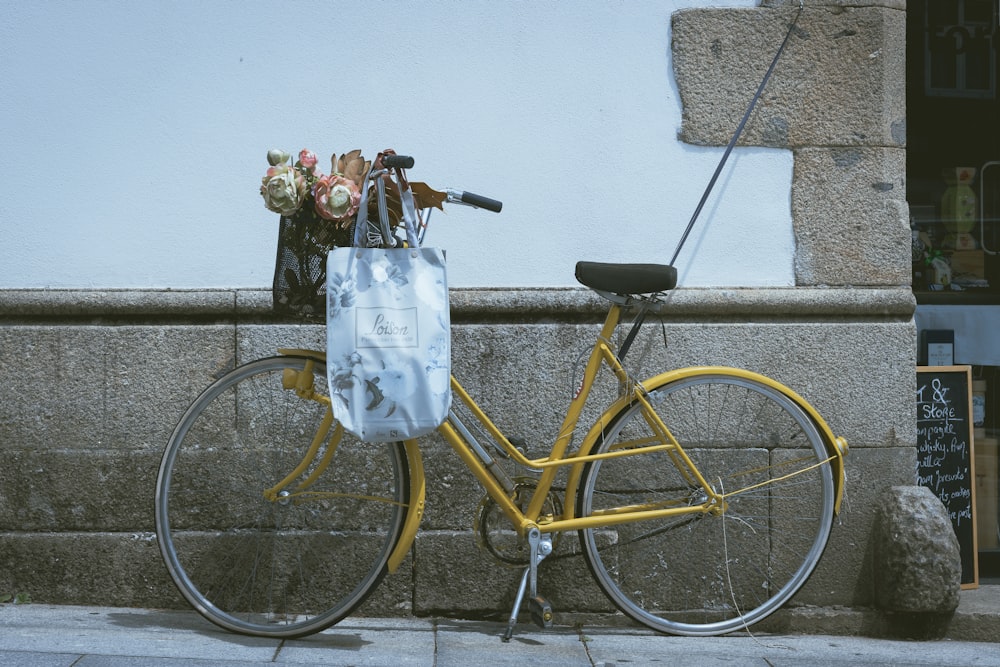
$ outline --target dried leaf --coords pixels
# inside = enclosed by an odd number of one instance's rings
[[[447,198],[446,193],[437,191],[429,187],[425,182],[411,182],[410,186],[413,194],[416,208],[421,209],[433,207],[443,210],[442,204]],[[386,207],[390,226],[394,228],[399,225],[402,220],[402,207],[397,183],[390,178],[384,177],[386,196]],[[370,194],[368,203],[369,219],[374,220],[379,220],[378,200],[373,190]]]
[[[410,184],[415,200],[416,207],[421,209],[433,207],[443,211],[442,203],[447,199],[446,193],[434,190],[425,183],[421,182],[414,182]]]
[[[362,157],[360,149],[355,149],[343,155],[338,159],[335,153],[331,158],[331,166],[334,173],[340,174],[356,183],[359,188],[363,187],[364,180],[372,163],[366,160]]]

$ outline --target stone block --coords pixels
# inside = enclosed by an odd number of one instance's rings
[[[236,313],[241,316],[262,316],[260,315],[268,316],[273,314],[273,294],[271,290],[264,290],[242,289],[235,292],[235,303]]]
[[[326,352],[326,328],[320,324],[280,324],[276,325],[256,324],[241,324],[237,326],[236,349],[237,364],[243,364],[256,359],[277,355],[279,349],[302,349]]]
[[[486,551],[475,546],[475,535],[470,531],[425,531],[417,537],[414,582],[414,614],[426,615],[448,611],[464,615],[508,618],[523,571],[520,567],[504,566]],[[539,566],[538,592],[550,600],[556,612],[610,612],[615,608],[595,584],[580,553],[575,533],[563,536],[555,552]],[[525,621],[530,617],[525,606],[520,620]]]
[[[905,197],[905,150],[900,148],[873,148],[839,147],[835,148],[803,148],[795,151],[795,166],[792,191],[792,210],[797,247],[795,261],[796,285],[900,285],[909,283],[911,271],[908,213]]]
[[[552,323],[530,325],[506,324],[477,324],[461,325],[453,328],[453,372],[477,401],[495,415],[501,428],[521,437],[539,448],[528,452],[530,457],[540,455],[554,439],[574,392],[574,365],[581,353],[587,351],[599,331],[595,326]]]
[[[407,616],[413,614],[414,564],[412,556],[408,556],[396,572],[387,574],[365,601],[353,612],[352,616],[391,617]]]
[[[127,451],[81,449],[10,450],[5,452],[0,470],[0,531],[49,532],[93,531],[98,532],[134,531],[153,532],[153,506],[154,488],[161,452],[152,448]]]
[[[188,608],[187,604],[173,585],[162,562],[154,534],[145,532],[123,533],[75,532],[71,533],[6,533],[0,541],[0,591],[23,592],[29,594],[34,602],[60,604],[100,605],[130,607]]]
[[[38,318],[55,318],[63,320],[73,318],[127,319],[138,317],[166,317],[178,321],[187,321],[217,318],[219,313],[232,314],[236,295],[232,290],[161,290],[127,289],[102,290],[13,289],[0,291],[0,316],[7,320],[29,321]]]
[[[741,144],[778,147],[817,146],[905,146],[905,50],[899,46],[905,42],[905,11],[878,6],[808,5],[803,12],[741,139]],[[727,145],[785,35],[797,9],[787,6],[774,8],[692,9],[674,12],[672,23],[674,72],[683,105],[681,140],[696,145]]]
[[[421,528],[428,530],[472,531],[479,512],[480,504],[485,498],[485,491],[478,481],[461,462],[456,453],[435,433],[421,440],[421,448],[426,478],[426,505]],[[474,542],[470,542],[469,547],[474,549]]]
[[[758,322],[751,326],[723,322],[669,323],[663,331],[655,321],[647,325],[631,352],[630,371],[642,378],[666,369],[711,365],[733,366],[761,373],[783,383],[813,405],[835,433],[846,438],[852,447],[916,445],[916,429],[912,417],[915,412],[915,330],[911,322]],[[664,331],[667,339],[666,348],[663,341]]]
[[[802,0],[806,8],[821,7],[882,7],[902,10],[906,10],[906,0]],[[761,5],[767,7],[798,7],[800,0],[761,0]]]
[[[916,449],[909,447],[882,447],[872,448],[856,447],[851,450],[845,461],[846,487],[840,515],[836,518],[828,545],[814,574],[792,601],[792,605],[841,606],[865,607],[874,606],[872,531],[877,519],[876,509],[879,499],[888,487],[895,485],[906,485],[915,483]]]
[[[471,531],[425,531],[416,536],[413,608],[415,615],[428,615],[445,612],[473,616],[509,614],[519,581],[520,570],[498,567],[493,558],[475,546],[475,537]]]
[[[931,490],[920,486],[893,486],[879,499],[878,518],[873,539],[875,549],[876,597],[879,608],[891,611],[915,613],[949,614],[958,607],[961,582],[961,556],[958,542],[947,511]]]
[[[59,533],[5,533],[0,545],[0,592],[27,593],[38,603],[100,605],[130,607],[153,607],[179,609],[190,608],[170,579],[161,557],[155,535],[151,532],[63,532]],[[357,611],[359,615],[396,616],[410,614],[413,588],[412,559],[407,558],[395,574],[387,575]]]
[[[11,379],[0,387],[0,450],[96,449],[162,449],[179,416],[192,400],[220,372],[232,365],[232,326],[214,326],[18,326],[0,328],[0,376]]]
[[[635,377],[648,377],[672,369],[690,366],[725,365],[757,371],[783,382],[813,404],[835,432],[859,446],[916,445],[916,429],[910,417],[915,411],[915,329],[909,320],[857,322],[759,321],[749,324],[669,317],[669,308],[662,327],[654,318],[646,324],[627,358],[628,369]],[[582,370],[576,362],[600,330],[595,325],[547,324],[528,327],[509,325],[464,325],[453,328],[455,374],[502,428],[527,438],[532,456],[541,456],[552,442]],[[616,383],[604,383],[595,398],[595,409],[581,421],[585,429],[615,394]],[[614,343],[620,343],[628,328],[621,328]]]

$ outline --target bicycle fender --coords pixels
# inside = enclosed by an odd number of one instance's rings
[[[699,375],[712,374],[743,378],[759,382],[781,393],[803,410],[818,430],[828,453],[833,471],[835,491],[834,515],[839,515],[843,497],[845,482],[844,458],[848,452],[849,447],[845,438],[835,436],[828,425],[815,408],[802,397],[786,386],[764,375],[742,369],[727,367],[689,367],[670,371],[648,378],[641,383],[646,392],[650,392],[672,382]],[[603,413],[588,433],[580,450],[583,455],[588,454],[598,441],[606,425],[610,423],[616,414],[629,405],[630,399],[626,396],[620,398]],[[575,493],[582,467],[578,466],[573,468],[568,484],[567,497],[571,497],[570,492]]]
[[[406,440],[404,444],[410,476],[410,494],[407,514],[400,535],[387,563],[389,573],[395,573],[410,550],[421,522],[424,511],[425,503],[426,484],[422,459],[417,440]]]
[[[398,540],[387,562],[388,572],[395,573],[410,550],[422,519],[425,503],[426,484],[421,454],[416,440],[409,440],[404,443],[410,477],[410,493],[406,518]],[[280,348],[278,353],[285,356],[303,356],[326,362],[326,351],[294,348]]]
[[[326,352],[322,351],[298,348],[279,348],[278,353],[283,356],[300,356],[309,357],[325,363],[326,359]]]

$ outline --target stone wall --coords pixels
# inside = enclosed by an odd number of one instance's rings
[[[153,489],[160,453],[183,409],[212,379],[235,364],[271,354],[283,346],[323,349],[323,327],[270,320],[266,294],[253,292],[8,292],[0,294],[0,377],[0,513],[0,591],[27,592],[38,602],[168,606],[184,605],[164,573],[153,534]],[[875,497],[884,486],[912,483],[915,461],[912,416],[914,332],[909,321],[913,298],[905,289],[790,289],[768,290],[677,290],[662,324],[650,323],[632,350],[630,367],[640,376],[687,365],[726,364],[766,373],[796,389],[815,405],[837,433],[850,441],[847,502],[819,571],[796,602],[812,604],[867,605],[871,602],[871,556],[868,543]],[[574,363],[597,331],[602,302],[584,290],[455,291],[454,372],[506,430],[525,437],[534,456],[551,442],[572,391]],[[476,547],[472,526],[482,491],[443,442],[432,436],[424,442],[428,479],[428,506],[414,556],[367,605],[369,613],[480,613],[507,608],[515,587],[516,572],[498,567]],[[570,567],[545,587],[559,611],[609,610],[579,559],[566,560]],[[588,584],[553,588],[573,575]],[[572,535],[561,548],[575,548]]]
[[[846,501],[823,561],[795,604],[865,606],[873,604],[872,531],[878,497],[887,487],[913,484],[916,459],[914,302],[909,287],[909,244],[905,211],[904,4],[899,2],[809,2],[741,143],[792,149],[796,158],[791,200],[797,245],[795,286],[782,289],[679,289],[671,297],[664,326],[648,325],[633,351],[636,374],[647,375],[667,368],[707,363],[739,366],[771,375],[805,396],[850,444]],[[323,329],[272,320],[266,292],[233,290],[197,292],[0,292],[0,522],[0,592],[26,592],[39,602],[182,606],[159,560],[153,531],[152,492],[160,452],[177,418],[202,387],[226,368],[284,347],[321,347]],[[534,453],[550,441],[571,391],[573,362],[598,328],[600,301],[583,290],[454,291],[454,371],[506,430],[525,435]],[[508,609],[518,573],[497,568],[476,548],[471,528],[481,492],[471,476],[456,471],[447,446],[433,437],[423,445],[428,472],[428,508],[412,559],[365,605],[368,613],[476,613]],[[687,10],[674,14],[674,69],[684,107],[683,141],[705,145],[726,144],[799,3],[774,2],[760,8]],[[541,585],[559,611],[602,611],[610,608],[591,583],[579,559],[568,559],[569,568]]]

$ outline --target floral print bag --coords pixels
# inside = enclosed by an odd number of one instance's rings
[[[419,437],[437,428],[446,418],[451,402],[450,375],[450,318],[445,261],[442,250],[417,246],[413,197],[400,169],[395,180],[401,199],[408,247],[366,247],[376,241],[381,246],[393,244],[384,205],[379,207],[380,219],[377,225],[368,221],[366,200],[360,205],[353,247],[335,248],[329,253],[327,263],[327,370],[334,416],[350,432],[367,442],[397,441]],[[364,199],[374,188],[382,201],[385,185],[381,177],[375,177],[375,188],[362,187]]]

